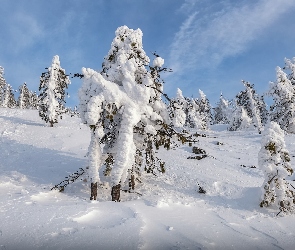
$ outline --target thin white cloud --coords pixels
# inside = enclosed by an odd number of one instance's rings
[[[274,24],[279,17],[295,6],[295,1],[291,0],[260,0],[253,4],[245,1],[238,5],[234,5],[227,1],[222,1],[222,10],[213,5],[217,2],[207,1],[213,6],[210,13],[208,12],[209,6],[204,6],[204,2],[197,1],[198,4],[191,0],[187,0],[182,8],[188,10],[190,5],[190,13],[186,20],[185,20],[176,34],[173,42],[171,46],[170,61],[175,72],[180,68],[183,70],[206,68],[213,67],[219,64],[226,58],[240,53],[246,50],[252,41],[259,38],[264,32]],[[202,11],[201,7],[206,10]]]
[[[18,53],[21,50],[27,47],[32,45],[37,41],[44,35],[43,30],[39,23],[33,17],[28,15],[23,12],[19,12],[17,13],[16,13],[10,17],[10,24],[9,28],[10,38],[11,42],[10,45],[12,49],[12,52]]]

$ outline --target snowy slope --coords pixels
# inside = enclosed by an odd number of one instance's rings
[[[52,187],[60,182],[68,175],[87,166],[86,154],[90,139],[89,129],[80,122],[79,118],[65,116],[55,128],[46,127],[39,117],[37,111],[0,108],[0,249],[142,249],[295,249],[295,216],[276,216],[277,212],[259,207],[263,174],[257,167],[257,155],[260,148],[260,135],[255,131],[228,132],[224,126],[216,126],[206,133],[208,137],[199,137],[199,142],[195,145],[205,149],[210,156],[200,161],[186,158],[194,155],[188,144],[169,151],[162,150],[158,153],[166,162],[167,172],[157,178],[145,176],[146,181],[135,190],[140,194],[122,194],[122,202],[118,203],[111,202],[110,189],[99,189],[99,201],[95,202],[89,200],[89,184],[80,180],[66,187],[65,192],[49,191]],[[286,141],[291,157],[295,155],[294,135],[287,135]],[[198,184],[206,190],[206,194],[198,193]],[[217,145],[219,141],[224,145]]]

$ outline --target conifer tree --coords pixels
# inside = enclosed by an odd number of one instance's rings
[[[205,113],[200,113],[200,108],[197,101],[193,98],[186,98],[187,104],[187,108],[186,112],[187,116],[186,121],[186,126],[187,128],[200,129],[204,130],[207,129],[207,120],[205,116]]]
[[[230,118],[230,110],[229,101],[225,99],[221,93],[219,101],[217,104],[217,105],[214,109],[213,107],[214,119],[214,124],[229,124]]]
[[[177,90],[176,97],[169,102],[168,110],[173,126],[178,127],[184,127],[186,123],[187,111],[187,102],[185,98],[183,97],[182,92],[178,87]]]
[[[14,96],[14,90],[13,90],[11,85],[10,84],[6,84],[4,92],[3,101],[2,105],[3,107],[14,108],[17,106],[17,103]]]
[[[67,89],[70,82],[69,78],[66,74],[64,69],[62,69],[60,65],[59,56],[55,55],[53,58],[51,67],[49,67],[47,72],[43,73],[40,78],[40,82],[39,91],[40,91],[39,98],[39,115],[46,123],[49,122],[51,127],[53,127],[53,124],[58,122],[58,116],[64,112],[65,96],[65,89]]]
[[[252,124],[252,120],[248,115],[246,111],[243,106],[239,106],[236,102],[234,109],[231,119],[228,129],[230,131],[234,131],[246,129],[251,128]]]
[[[105,174],[110,176],[110,183],[112,187],[112,201],[120,201],[120,188],[126,185],[133,189],[139,172],[146,172],[152,174],[165,172],[164,163],[156,156],[155,152],[161,145],[169,150],[174,130],[170,125],[170,119],[165,105],[162,100],[163,86],[160,77],[160,72],[168,70],[163,67],[164,60],[156,54],[152,66],[148,66],[150,61],[142,47],[142,33],[140,29],[134,30],[123,26],[118,28],[110,50],[104,61],[101,74],[91,69],[81,69],[84,76],[82,86],[79,92],[80,104],[79,109],[82,121],[90,127],[91,133],[91,142],[89,148],[89,174],[91,181],[91,194],[90,199],[96,199],[97,193],[97,187],[100,183],[98,170],[101,166],[105,166]]]
[[[0,66],[0,106],[3,106],[4,98],[5,93],[6,85],[7,84],[3,75],[4,75],[4,68]]]
[[[247,112],[247,116],[251,118],[254,126],[254,128],[255,126],[260,134],[263,126],[261,111],[263,112],[263,115],[265,115],[265,111],[264,110],[265,104],[263,104],[263,99],[258,96],[254,88],[254,85],[242,80],[242,82],[246,89],[242,91],[236,96],[236,100],[238,105],[244,107],[245,111]]]
[[[33,109],[38,109],[38,96],[36,92],[37,91],[30,91],[30,108]]]
[[[288,74],[288,78],[293,86],[295,86],[295,57],[291,58],[293,59],[289,59],[285,58],[285,67],[282,69],[286,69],[290,71],[291,71],[289,75]]]
[[[279,208],[281,212],[288,213],[295,213],[295,193],[290,189],[290,185],[288,183],[285,179],[288,176],[292,175],[293,171],[290,164],[290,158],[288,150],[286,148],[284,138],[284,133],[281,129],[278,124],[274,122],[270,122],[267,126],[262,135],[261,148],[258,155],[259,159],[259,168],[264,172],[265,180],[262,189],[263,193],[262,200],[260,204],[261,207],[265,207],[272,206]]]
[[[199,90],[199,93],[200,97],[197,101],[198,107],[198,111],[200,115],[202,126],[203,129],[208,129],[210,124],[212,124],[213,118],[212,120],[211,106],[206,96],[202,90]]]
[[[294,87],[289,79],[287,74],[279,67],[276,68],[277,78],[276,82],[270,82],[269,95],[273,98],[274,102],[270,107],[270,117],[271,121],[274,121],[278,123],[282,129],[289,133],[295,133],[295,94]]]
[[[24,84],[19,87],[19,91],[18,106],[21,109],[26,109],[30,108],[31,104],[31,93],[28,88],[25,82]]]

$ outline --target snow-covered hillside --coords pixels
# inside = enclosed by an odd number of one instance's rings
[[[81,168],[86,168],[87,164],[86,154],[90,139],[90,131],[78,118],[66,116],[53,128],[45,126],[35,110],[24,110],[0,108],[0,250],[21,249],[190,249],[295,249],[295,216],[275,216],[279,212],[259,207],[263,174],[258,168],[257,159],[261,136],[255,131],[228,132],[223,125],[215,126],[206,132],[207,137],[198,137],[199,142],[194,145],[203,148],[210,156],[201,160],[187,158],[194,155],[190,146],[186,145],[168,151],[163,149],[159,153],[166,162],[166,173],[158,177],[144,176],[145,182],[138,186],[133,194],[123,193],[120,203],[111,202],[110,189],[98,189],[98,201],[89,201],[89,183],[79,180],[65,188],[63,194],[50,188],[62,181],[65,177]],[[294,167],[295,145],[294,135],[286,135],[286,143],[292,157],[291,163]],[[206,190],[206,194],[199,193],[199,185]]]

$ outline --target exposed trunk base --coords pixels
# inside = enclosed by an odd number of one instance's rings
[[[91,193],[90,200],[96,200],[97,198],[97,182],[95,183],[91,183]]]
[[[129,187],[130,189],[134,190],[135,188],[135,176],[132,174],[130,178]]]
[[[112,197],[112,201],[119,202],[120,202],[120,191],[121,185],[119,184],[117,185],[112,187],[111,195]]]

